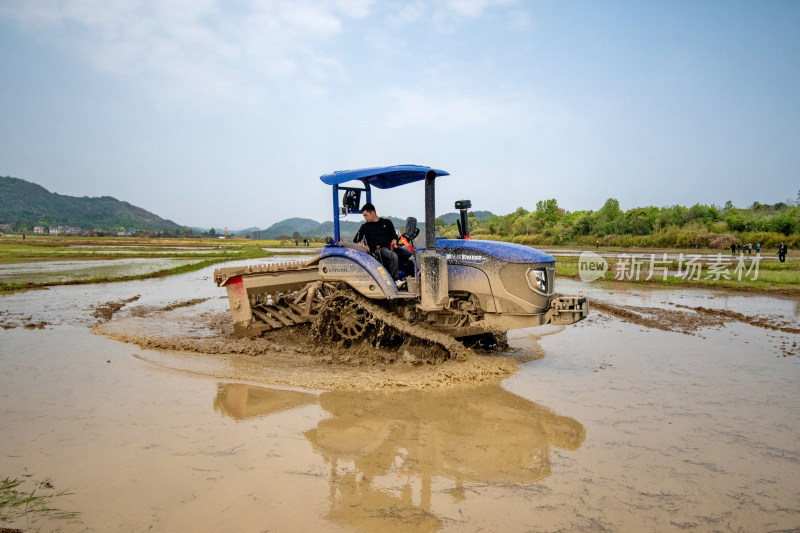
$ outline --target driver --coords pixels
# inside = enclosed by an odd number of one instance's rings
[[[375,207],[372,203],[366,203],[361,209],[365,222],[360,228],[356,234],[353,242],[359,242],[365,239],[369,248],[371,253],[377,253],[380,258],[381,263],[386,267],[394,280],[398,280],[399,275],[398,262],[398,256],[392,248],[397,236],[393,223],[388,219],[378,217]]]

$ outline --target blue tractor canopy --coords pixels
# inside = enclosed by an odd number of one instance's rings
[[[434,227],[435,211],[435,198],[434,181],[437,177],[449,175],[446,171],[418,165],[396,165],[390,166],[338,171],[320,177],[322,182],[333,187],[333,206],[334,242],[340,241],[340,231],[339,218],[340,214],[360,213],[359,209],[361,192],[365,193],[367,202],[371,203],[371,188],[388,189],[419,181],[425,180],[425,207],[426,241],[431,248],[435,247]],[[360,181],[364,187],[348,186],[342,187],[341,185],[353,181]],[[344,191],[341,210],[339,204],[339,190]]]

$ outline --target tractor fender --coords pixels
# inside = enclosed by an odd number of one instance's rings
[[[485,272],[478,267],[465,265],[452,264],[448,264],[448,278],[450,291],[463,291],[471,293],[477,297],[483,310],[492,313],[496,312],[496,308],[489,280]]]
[[[398,298],[398,292],[395,284],[390,274],[374,257],[356,248],[333,245],[327,245],[321,251],[318,265],[320,280],[328,282],[343,282],[364,296],[371,299],[393,299]]]

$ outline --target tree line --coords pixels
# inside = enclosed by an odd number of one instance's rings
[[[771,205],[755,202],[748,208],[737,208],[729,201],[722,207],[698,204],[688,207],[677,205],[666,207],[638,207],[623,211],[616,199],[610,197],[598,211],[579,211],[569,212],[559,207],[556,199],[540,200],[531,212],[521,207],[512,213],[503,216],[493,215],[482,221],[469,213],[470,235],[475,238],[506,240],[523,244],[552,245],[560,244],[659,247],[727,249],[732,244],[760,243],[766,247],[777,247],[782,241],[793,247],[800,246],[800,192],[797,202],[781,202]],[[458,236],[457,224],[446,224],[443,219],[437,219],[437,228],[443,237],[454,238]]]

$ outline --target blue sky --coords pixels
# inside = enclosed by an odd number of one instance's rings
[[[235,229],[268,225],[291,216],[330,220],[330,191],[317,177],[335,170],[405,163],[429,165],[452,173],[437,182],[437,213],[452,211],[454,200],[469,198],[474,208],[504,214],[552,197],[566,210],[598,209],[613,196],[623,207],[734,203],[738,207],[796,199],[800,178],[800,1],[605,1],[443,0],[438,1],[320,0],[63,0],[2,0],[0,8],[0,173],[32,181],[62,195],[117,197],[185,225]],[[423,217],[422,187],[414,186],[374,195],[379,214]]]

